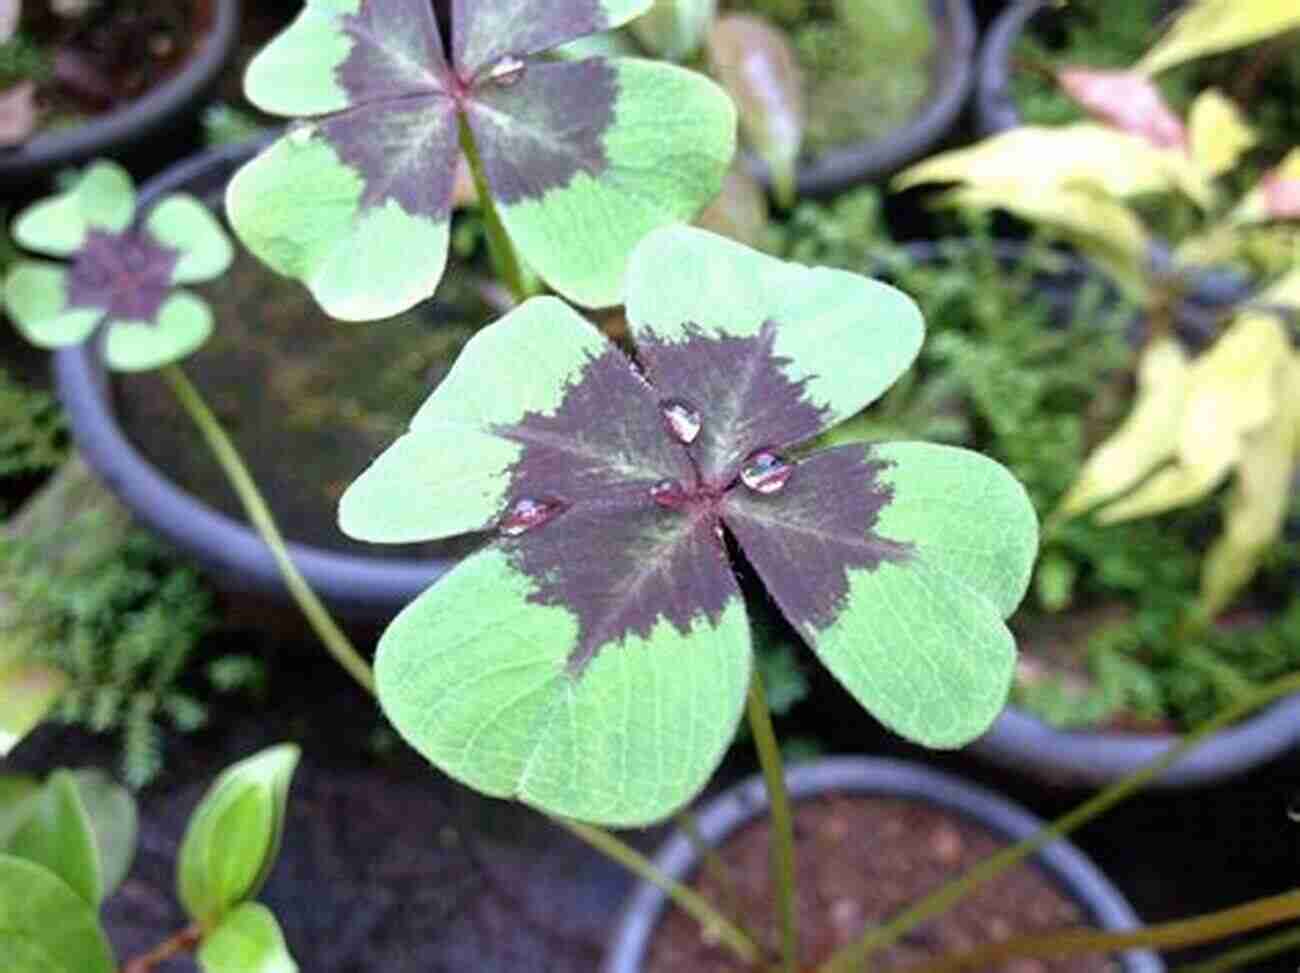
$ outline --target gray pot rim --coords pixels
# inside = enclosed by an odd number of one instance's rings
[[[855,143],[828,150],[813,162],[799,166],[797,177],[798,193],[808,196],[829,195],[854,186],[883,179],[925,154],[949,132],[967,102],[974,80],[974,61],[978,35],[970,0],[931,0],[932,20],[946,26],[936,50],[937,76],[931,93],[913,117],[880,139]],[[751,173],[766,186],[772,185],[768,166],[751,153],[745,152],[744,156]]]
[[[1016,0],[1000,13],[989,29],[978,56],[976,90],[974,99],[976,123],[980,134],[987,136],[1023,125],[1023,118],[1015,101],[1011,80],[1011,61],[1013,49],[1034,16],[1048,6],[1048,0]]]
[[[830,793],[846,793],[915,799],[952,812],[1013,842],[1035,835],[1046,823],[1025,809],[990,790],[966,782],[949,774],[905,761],[859,757],[833,757],[795,766],[786,773],[791,796],[796,799]],[[1056,839],[1030,859],[1042,868],[1061,890],[1079,903],[1098,927],[1113,931],[1134,930],[1141,925],[1129,902],[1087,857],[1065,839]],[[625,907],[602,966],[602,973],[639,973],[650,942],[669,902],[658,887],[641,881]],[[713,846],[766,811],[768,802],[762,777],[755,775],[708,802],[695,818],[703,838]],[[676,831],[654,855],[654,864],[673,879],[686,880],[697,865],[695,851],[686,836]],[[1137,950],[1122,954],[1123,973],[1163,973],[1164,964],[1153,952]]]
[[[22,146],[0,151],[0,179],[17,183],[34,180],[60,167],[80,164],[96,156],[113,154],[172,122],[196,103],[221,73],[237,42],[240,19],[240,0],[212,0],[213,23],[201,46],[186,62],[180,71],[142,96],[113,111],[71,128],[40,134]]]
[[[215,574],[218,585],[227,589],[268,593],[287,599],[288,592],[271,551],[245,521],[230,518],[177,485],[135,449],[122,428],[112,407],[109,376],[91,342],[58,350],[53,357],[56,392],[67,413],[72,438],[89,465],[138,520],[152,528]],[[453,557],[418,559],[351,554],[291,541],[288,546],[292,559],[314,590],[339,613],[355,619],[387,619],[415,598],[457,562]],[[272,138],[266,135],[251,142],[214,148],[172,166],[140,188],[141,211],[215,169],[228,168],[251,157]]]

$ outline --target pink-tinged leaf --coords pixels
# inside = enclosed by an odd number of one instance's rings
[[[1261,186],[1266,211],[1270,219],[1281,220],[1300,219],[1300,177],[1291,176],[1280,170],[1275,170],[1262,180]]]
[[[26,81],[0,93],[0,147],[10,147],[24,144],[34,132],[37,116],[35,100],[36,88],[34,82]]]
[[[717,19],[707,38],[707,52],[712,71],[737,104],[741,130],[750,146],[770,167],[778,198],[788,205],[794,197],[795,167],[801,150],[805,125],[803,81],[795,55],[784,34],[756,16],[731,15]]]
[[[21,0],[0,0],[0,43],[7,41],[13,36],[16,31],[21,12]]]
[[[758,183],[741,164],[732,164],[720,193],[695,221],[696,226],[732,239],[751,247],[762,247],[766,242],[770,214],[767,197]]]
[[[564,43],[618,26],[647,9],[652,0],[483,0],[454,0],[452,18],[452,47],[454,63],[461,78],[475,78],[506,60],[522,59],[547,51]]]
[[[1092,116],[1123,131],[1138,135],[1160,148],[1184,148],[1188,142],[1186,127],[1165,101],[1159,89],[1151,79],[1135,71],[1100,70],[1071,67],[1058,70],[1057,79],[1063,90]]]

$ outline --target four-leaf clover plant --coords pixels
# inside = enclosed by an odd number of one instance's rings
[[[517,254],[554,290],[584,306],[609,306],[620,302],[627,256],[651,229],[689,219],[717,194],[735,149],[735,108],[722,90],[695,72],[639,59],[595,57],[572,61],[545,56],[566,42],[621,25],[649,8],[650,0],[453,0],[447,50],[430,0],[309,0],[297,19],[253,60],[246,77],[246,95],[264,111],[303,120],[234,177],[226,201],[233,228],[249,250],[278,272],[304,281],[327,314],[347,321],[394,316],[433,294],[445,270],[457,160],[463,150],[486,193],[489,225],[498,219]]]
[[[445,772],[484,793],[520,799],[551,813],[618,826],[644,825],[674,812],[701,789],[735,733],[752,671],[750,628],[730,559],[742,551],[779,608],[832,672],[868,710],[898,733],[932,747],[956,747],[983,732],[1003,706],[1012,676],[1015,642],[1003,621],[1023,597],[1037,545],[1037,522],[1024,490],[1001,466],[971,451],[924,443],[852,444],[811,452],[798,448],[875,400],[911,365],[923,338],[923,320],[912,300],[887,285],[846,272],[784,263],[703,231],[676,226],[651,233],[633,252],[628,272],[627,316],[638,353],[634,361],[557,298],[533,298],[478,334],[400,438],[345,492],[339,512],[342,529],[363,541],[405,543],[488,530],[497,536],[404,610],[381,637],[376,660],[377,688],[385,713],[408,742]]]
[[[200,347],[212,331],[214,314],[203,299],[177,286],[211,281],[225,273],[233,258],[232,246],[216,218],[199,200],[187,194],[171,194],[138,218],[135,193],[129,174],[115,163],[100,161],[85,170],[68,191],[32,205],[20,214],[12,227],[16,241],[27,249],[71,261],[68,267],[49,261],[20,260],[9,272],[4,283],[4,307],[26,339],[45,349],[75,345],[102,331],[104,359],[110,368],[121,371],[151,370],[177,361]]]

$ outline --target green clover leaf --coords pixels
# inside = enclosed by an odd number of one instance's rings
[[[662,63],[598,56],[567,62],[542,56],[555,47],[626,22],[649,7],[650,0],[455,0],[449,59],[429,0],[309,0],[298,18],[252,61],[245,88],[251,101],[270,113],[305,120],[235,175],[226,198],[232,226],[251,251],[276,271],[304,282],[327,313],[344,320],[369,320],[397,315],[434,292],[445,270],[457,159],[464,139],[473,145],[506,231],[522,257],[554,290],[585,306],[609,306],[620,302],[628,254],[646,232],[693,216],[718,192],[735,147],[735,111],[722,90],[702,76]]]
[[[654,232],[632,253],[626,312],[638,350],[635,363],[558,299],[531,300],[476,336],[401,438],[349,487],[340,504],[340,524],[353,537],[390,544],[488,530],[498,537],[406,608],[381,638],[375,665],[383,710],[406,740],[446,773],[488,794],[515,797],[552,813],[624,827],[659,820],[687,802],[707,781],[737,726],[752,666],[749,625],[730,559],[738,550],[750,561],[776,604],[832,672],[871,713],[909,739],[934,747],[959,747],[986,729],[1006,701],[1015,647],[1004,621],[1025,593],[1037,544],[1037,522],[1023,488],[998,464],[966,450],[921,443],[840,446],[802,456],[797,448],[871,403],[909,367],[920,347],[924,324],[913,301],[889,286],[853,274],[784,263],[703,231],[677,226]]]
[[[206,282],[223,274],[233,258],[233,248],[217,220],[198,200],[184,194],[172,195],[153,207],[142,221],[137,221],[135,193],[128,174],[114,163],[100,161],[88,168],[67,192],[27,207],[14,222],[14,238],[27,249],[73,261],[69,267],[49,261],[23,260],[15,264],[4,281],[3,307],[25,338],[40,347],[53,348],[82,343],[100,331],[104,332],[104,356],[109,367],[121,371],[144,371],[175,362],[198,349],[212,331],[212,312],[203,300],[176,285]]]

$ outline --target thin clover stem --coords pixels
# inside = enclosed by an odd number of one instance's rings
[[[921,900],[887,923],[870,928],[863,938],[839,951],[821,968],[823,973],[851,973],[865,969],[871,954],[896,942],[910,931],[941,914],[981,886],[1022,861],[1053,840],[1067,835],[1127,799],[1221,728],[1283,696],[1300,691],[1300,673],[1274,681],[1239,700],[1189,734],[1159,757],[1082,804],[1033,836],[991,856]]]
[[[772,867],[772,883],[776,896],[781,932],[783,969],[788,973],[795,973],[798,967],[799,943],[795,896],[795,860],[793,822],[781,755],[773,727],[762,680],[756,668],[752,673],[747,702],[747,718],[757,751],[769,800]]]
[[[1220,953],[1208,960],[1178,967],[1174,973],[1224,973],[1243,968],[1252,963],[1277,956],[1293,950],[1300,950],[1300,926],[1292,926],[1282,931],[1241,946]]]
[[[459,123],[459,138],[461,148],[468,162],[480,209],[484,222],[488,247],[494,271],[518,303],[530,297],[530,290],[514,247],[503,225],[488,183],[483,163],[473,136],[463,116]]]
[[[703,837],[695,817],[691,812],[683,810],[676,815],[677,824],[702,863],[705,870],[720,890],[723,907],[738,927],[752,939],[757,940],[755,933],[744,921],[739,899],[730,870],[715,847]]]
[[[654,884],[666,893],[679,908],[693,918],[705,929],[715,934],[741,961],[751,966],[760,965],[762,958],[761,951],[754,939],[723,915],[699,893],[666,875],[644,856],[606,831],[569,819],[554,817],[554,821],[607,857],[626,868],[643,880]]]
[[[355,648],[292,561],[285,541],[267,504],[237,449],[194,385],[177,365],[161,369],[177,400],[193,421],[244,507],[250,521],[270,550],[290,593],[328,652],[371,695],[375,694],[374,678],[370,666]]]
[[[1047,934],[1017,937],[909,968],[909,973],[959,973],[966,970],[985,969],[1014,958],[1059,958],[1137,948],[1169,950],[1194,946],[1300,917],[1300,889],[1286,893],[1259,899],[1246,904],[1192,918],[1177,920],[1126,932],[1108,932],[1090,929],[1072,929]]]

